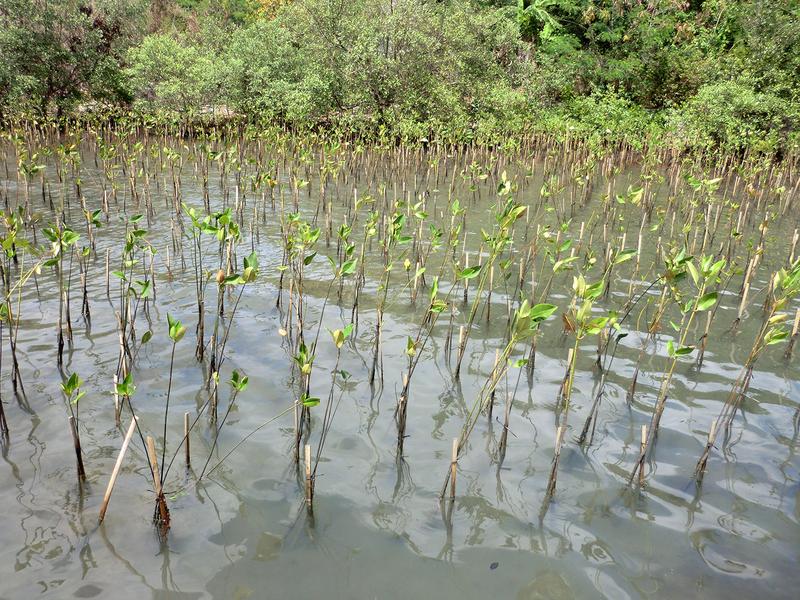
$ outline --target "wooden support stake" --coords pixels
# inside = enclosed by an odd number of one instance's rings
[[[641,487],[644,483],[644,476],[645,472],[644,459],[646,449],[647,441],[647,426],[642,424],[641,429],[640,454],[639,483]]]
[[[309,509],[312,507],[313,497],[313,487],[311,465],[311,446],[306,443],[304,450],[305,464],[306,492],[306,502]]]
[[[151,436],[147,436],[146,441],[147,452],[152,472],[154,487],[157,496],[161,496],[162,492],[162,489],[154,438]]]
[[[99,516],[99,523],[103,522],[114,486],[120,470],[123,460],[131,439],[136,428],[137,418],[133,417],[125,436],[109,481],[104,496],[101,506]]]
[[[458,438],[454,438],[452,446],[451,468],[450,485],[450,499],[454,501],[456,490],[456,480],[457,468],[458,450],[459,442]]]

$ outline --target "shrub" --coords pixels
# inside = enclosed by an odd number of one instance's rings
[[[698,93],[678,109],[671,111],[667,120],[668,138],[673,145],[699,149],[716,147],[734,152],[749,148],[761,152],[772,153],[788,150],[800,123],[800,115],[797,105],[769,93],[754,91],[748,84],[732,81],[725,81],[702,86]]]

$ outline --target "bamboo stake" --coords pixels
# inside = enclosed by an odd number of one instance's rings
[[[147,436],[146,441],[147,452],[150,463],[156,495],[159,496],[162,494],[162,489],[155,445],[155,439],[151,436]]]
[[[459,442],[458,438],[454,438],[452,446],[451,465],[450,490],[450,497],[451,501],[454,500],[456,491],[456,480],[457,468],[458,450]]]
[[[109,481],[104,496],[101,506],[99,516],[99,523],[103,522],[114,486],[120,470],[123,460],[131,439],[136,428],[137,418],[133,417],[125,436]]]
[[[306,502],[308,509],[311,510],[313,501],[313,487],[311,467],[311,448],[310,444],[306,444],[304,449],[305,455],[305,480]]]
[[[546,495],[549,499],[554,495],[556,487],[556,482],[562,442],[564,427],[559,425],[556,432],[556,438],[555,442],[554,455],[552,463]]]
[[[643,458],[646,450],[647,440],[647,426],[642,424],[641,429],[640,456]],[[641,487],[644,483],[645,470],[643,462],[639,471],[639,483]]]

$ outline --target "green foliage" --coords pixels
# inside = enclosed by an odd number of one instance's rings
[[[4,0],[0,9],[0,89],[0,117],[12,111],[45,114],[52,111],[59,115],[76,107],[79,102],[96,101],[107,103],[126,102],[129,98],[120,66],[125,48],[136,41],[145,21],[147,0],[116,1],[112,0],[99,0],[89,3],[78,0],[65,0],[58,2],[41,2],[34,0]]]
[[[734,0],[622,2],[611,0],[477,0],[428,2],[419,0],[182,0],[176,3],[154,0],[41,3],[35,0],[5,0],[0,41],[0,117],[85,110],[105,103],[171,119],[236,118],[303,129],[324,129],[386,140],[417,141],[432,139],[510,143],[524,132],[578,135],[598,143],[669,144],[679,149],[782,152],[799,147],[800,111],[800,1]]]
[[[670,133],[675,139],[677,145],[682,139],[689,145],[712,148],[719,146],[729,150],[738,150],[749,148],[764,151],[775,151],[786,146],[790,136],[800,127],[800,107],[773,94],[756,92],[749,86],[736,82],[721,82],[702,86],[695,97],[690,99],[682,109],[674,112],[668,119]]]
[[[158,34],[145,37],[140,45],[129,50],[127,57],[130,66],[125,71],[130,86],[136,98],[135,104],[148,109],[180,111],[186,113],[195,113],[218,104],[222,98],[219,92],[222,84],[218,76],[218,65],[209,49],[184,44],[168,35]]]

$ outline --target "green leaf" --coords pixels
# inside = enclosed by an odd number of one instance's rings
[[[568,268],[570,264],[578,260],[580,256],[572,256],[567,258],[556,261],[553,267],[553,272],[557,273]]]
[[[551,316],[557,309],[557,306],[550,304],[537,304],[531,308],[530,313],[530,317],[533,322],[540,322],[545,320]]]
[[[169,337],[172,339],[173,343],[177,343],[181,340],[184,335],[186,331],[186,327],[178,320],[173,319],[169,313],[167,315],[168,321],[168,325]]]
[[[779,343],[785,340],[789,337],[789,333],[785,329],[773,327],[767,333],[764,338],[767,345],[771,345]]]
[[[633,258],[637,254],[637,250],[627,250],[619,253],[615,258],[613,264],[616,265],[623,263]]]
[[[320,399],[316,397],[311,397],[304,395],[301,400],[303,406],[310,408],[316,406],[320,404]]]
[[[458,278],[468,280],[474,278],[480,273],[482,267],[480,264],[475,266],[469,267],[461,271],[458,275]]]
[[[352,259],[347,261],[342,265],[341,270],[341,276],[349,275],[355,272],[356,265],[358,259]]]
[[[699,274],[693,262],[687,263],[687,268],[696,286],[699,286],[699,278],[700,280]]]
[[[717,292],[711,292],[704,295],[698,300],[697,305],[697,311],[701,312],[710,309],[717,301],[718,296]]]

